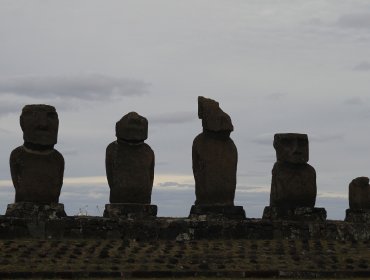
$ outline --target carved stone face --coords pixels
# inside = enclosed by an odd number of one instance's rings
[[[27,105],[22,109],[22,113],[20,117],[20,123],[23,133],[23,137],[24,141],[34,144],[47,146],[51,146],[57,144],[57,139],[59,123],[58,116],[56,111],[54,107],[49,105]]]
[[[299,164],[307,163],[309,159],[309,151],[308,138],[306,134],[288,133],[284,133],[280,134],[275,134],[274,139],[274,147],[276,151],[277,161],[282,162],[286,162],[290,163]]]
[[[226,113],[219,107],[219,103],[211,99],[205,98],[199,95],[198,100],[198,116],[202,121],[202,125],[204,129],[215,132],[227,131],[229,132],[233,131],[233,127],[232,122],[230,116]]]
[[[128,141],[143,141],[147,139],[148,133],[148,123],[147,119],[141,116],[135,112],[130,112],[121,118],[116,124],[116,138],[121,139]]]

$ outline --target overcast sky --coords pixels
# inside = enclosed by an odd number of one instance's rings
[[[14,201],[14,190],[11,183],[8,160],[11,150],[23,143],[19,120],[20,111],[25,104],[42,103],[54,105],[59,113],[60,125],[57,149],[63,154],[66,162],[65,179],[60,202],[64,203],[68,214],[73,215],[82,210],[94,215],[101,214],[109,196],[109,190],[105,177],[104,159],[106,146],[115,139],[114,123],[128,112],[135,111],[149,119],[149,137],[147,141],[156,154],[155,181],[152,202],[158,205],[160,216],[186,216],[195,198],[191,162],[191,147],[194,137],[201,132],[201,122],[197,117],[197,96],[201,95],[219,101],[221,108],[231,116],[235,129],[231,136],[237,145],[239,157],[236,204],[244,206],[248,217],[261,218],[264,206],[268,205],[272,167],[275,161],[275,153],[272,143],[274,133],[289,132],[307,133],[310,141],[310,163],[317,171],[318,197],[316,205],[327,209],[329,218],[341,220],[348,205],[347,195],[349,182],[358,176],[370,176],[370,2],[366,0],[310,0],[257,0],[253,1],[207,0],[108,1],[82,0],[69,1],[0,0],[0,212],[5,212],[6,204]]]

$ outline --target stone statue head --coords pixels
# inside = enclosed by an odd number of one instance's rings
[[[128,141],[132,141],[137,142],[144,141],[148,136],[148,122],[146,118],[141,116],[135,112],[130,112],[121,118],[116,124],[116,138],[121,139]]]
[[[211,99],[200,96],[198,98],[198,115],[199,119],[202,119],[202,125],[204,129],[215,132],[225,132],[225,131],[229,132],[233,131],[233,127],[232,122],[230,116],[226,113],[219,107],[219,103]]]
[[[27,105],[23,107],[21,116],[20,117],[20,125],[22,129],[23,133],[23,138],[25,142],[43,146],[54,146],[57,142],[57,137],[58,133],[59,121],[57,113],[55,107],[49,105],[39,104],[33,105]]]
[[[274,135],[274,140],[273,145],[276,151],[277,161],[282,162],[286,162],[290,163],[299,164],[307,163],[309,159],[309,151],[308,138],[306,134],[290,133],[281,133]]]
[[[349,205],[351,209],[370,209],[370,188],[369,181],[370,181],[368,177],[359,177],[353,180],[352,180],[349,186]]]

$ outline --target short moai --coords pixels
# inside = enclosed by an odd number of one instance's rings
[[[51,218],[66,216],[63,204],[58,203],[63,182],[64,166],[64,157],[54,147],[57,141],[59,123],[58,114],[53,106],[41,104],[27,105],[22,109],[22,113],[20,117],[20,124],[23,134],[24,144],[13,150],[10,156],[10,168],[13,184],[15,188],[15,203],[8,205],[6,215],[11,216],[25,217],[32,216]]]
[[[277,162],[274,165],[272,172],[272,177],[270,199],[270,206],[265,207],[263,218],[268,219],[282,219],[305,220],[311,220],[324,221],[326,218],[326,211],[322,208],[315,208],[315,204],[317,192],[316,177],[315,169],[307,163],[309,159],[309,146],[307,134],[289,133],[280,133],[275,135],[273,145],[276,151]]]
[[[370,186],[368,177],[359,177],[351,181],[349,185],[349,209],[346,210],[346,214],[345,221],[350,222],[366,223],[370,223]]]
[[[202,121],[203,131],[194,139],[192,149],[192,165],[195,182],[195,190],[196,198],[195,205],[191,207],[190,217],[195,217],[201,215],[220,215],[229,218],[245,218],[245,213],[242,206],[234,206],[234,199],[236,187],[237,163],[238,158],[237,149],[229,134],[234,130],[230,116],[219,107],[219,103],[211,99],[205,98],[200,96],[198,99],[198,116]]]
[[[104,217],[143,217],[156,216],[157,212],[157,206],[150,204],[154,177],[155,156],[149,145],[143,142],[147,139],[148,131],[148,120],[135,112],[130,112],[121,118],[116,124],[116,134],[117,140],[109,144],[106,150],[106,160],[105,158],[107,180],[110,188],[110,204],[106,205]]]

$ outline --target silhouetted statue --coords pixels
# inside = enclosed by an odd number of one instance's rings
[[[23,133],[24,144],[13,150],[10,156],[10,167],[13,184],[16,192],[15,197],[15,204],[8,205],[7,215],[18,215],[17,212],[25,212],[21,215],[28,215],[26,208],[35,208],[33,204],[54,204],[58,215],[65,216],[63,205],[58,203],[63,182],[64,164],[64,157],[53,147],[57,142],[58,129],[59,123],[57,112],[53,106],[39,104],[41,105],[27,105],[22,109],[22,113],[20,117],[20,123]],[[41,205],[38,211],[43,211]],[[50,209],[50,205],[46,208]]]
[[[274,165],[272,172],[272,179],[270,199],[270,206],[284,207],[288,208],[301,207],[314,207],[317,193],[316,178],[316,173],[313,167],[307,163],[309,159],[309,153],[308,138],[306,134],[287,133],[285,134],[275,134],[274,139],[274,147],[276,151],[277,161]]]
[[[200,96],[198,99],[198,117],[202,120],[203,132],[194,139],[192,149],[192,165],[195,182],[195,191],[196,197],[195,206],[192,207],[191,214],[205,214],[208,212],[228,212],[241,216],[245,215],[242,207],[234,207],[234,200],[236,185],[237,161],[237,149],[233,141],[230,137],[230,133],[234,130],[230,117],[219,107],[219,103],[211,99],[205,98]]]
[[[370,192],[369,177],[359,177],[351,181],[349,188],[349,206],[350,208],[346,210],[346,221],[353,222],[370,222]]]
[[[153,184],[155,158],[154,153],[150,147],[143,141],[147,139],[148,129],[148,120],[135,112],[130,112],[124,116],[116,124],[116,134],[117,140],[108,145],[106,152],[106,171],[108,182],[110,189],[110,204],[106,205],[105,216],[117,216],[129,214],[128,212],[146,212],[150,208],[150,215],[156,215],[157,207],[150,204]]]
[[[283,133],[279,134],[275,134],[273,145],[276,151],[277,162],[274,165],[272,172],[272,178],[270,200],[270,207],[265,208],[264,218],[271,218],[275,215],[265,210],[277,211],[276,216],[283,215],[291,215],[291,219],[295,216],[299,216],[299,212],[305,217],[310,216],[312,211],[323,213],[323,209],[314,208],[317,193],[316,178],[316,173],[314,168],[307,163],[309,159],[309,151],[308,138],[306,134],[290,133]],[[318,219],[326,219],[326,212],[324,217],[319,215]]]

